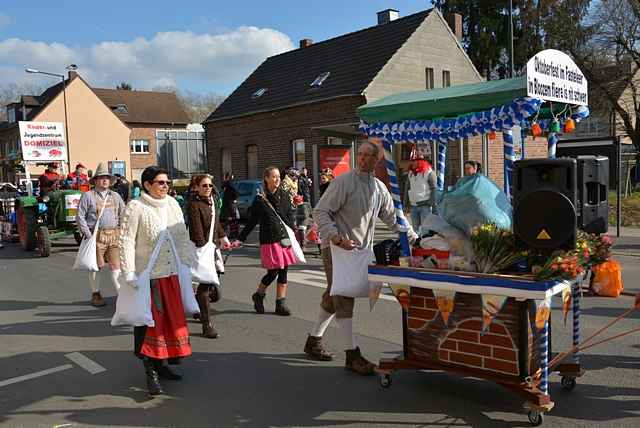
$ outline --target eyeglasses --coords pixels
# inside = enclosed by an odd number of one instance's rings
[[[168,181],[162,180],[154,180],[153,183],[162,186],[167,185],[165,186],[170,186],[171,182],[167,180]]]
[[[213,184],[208,184],[207,183],[199,185],[202,187],[209,188],[213,188]]]

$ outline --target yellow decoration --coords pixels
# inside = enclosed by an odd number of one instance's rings
[[[564,321],[564,325],[566,326],[567,319],[568,313],[569,313],[572,300],[571,291],[571,290],[567,288],[563,290],[562,297],[562,306]]]
[[[535,324],[538,329],[543,329],[550,316],[550,303],[548,300],[544,300],[539,303],[536,311]]]
[[[481,294],[482,304],[483,331],[487,331],[486,330],[498,314],[502,308],[508,296],[493,295]]]
[[[541,231],[536,238],[538,240],[551,240],[551,238],[550,236],[545,229],[542,229]]]

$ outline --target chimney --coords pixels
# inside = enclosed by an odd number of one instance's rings
[[[399,11],[394,9],[387,9],[377,13],[378,25],[381,25],[386,24],[399,18]]]
[[[68,72],[68,76],[69,80],[70,80],[78,76],[78,74],[77,72],[73,70],[69,70]]]
[[[459,42],[461,42],[463,34],[462,15],[458,13],[451,13],[448,17],[448,24]]]
[[[313,44],[313,40],[308,38],[304,38],[306,39],[301,39],[299,42],[299,46],[301,49],[304,48],[311,46]]]

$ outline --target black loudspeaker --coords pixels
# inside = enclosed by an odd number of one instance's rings
[[[568,158],[559,159],[532,159],[516,161],[514,165],[513,208],[513,229],[518,241],[526,247],[543,250],[560,249],[575,249],[577,230],[576,198],[577,194],[576,160]]]
[[[608,229],[609,203],[608,195],[609,171],[609,159],[604,156],[577,156],[577,177],[578,203],[577,207],[578,223],[578,228],[590,233],[606,233]]]

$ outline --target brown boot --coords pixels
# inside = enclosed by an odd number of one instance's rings
[[[321,361],[333,361],[333,354],[324,348],[322,344],[322,337],[317,337],[309,335],[305,344],[304,351],[307,355],[309,359]]]
[[[106,305],[106,303],[99,292],[94,292],[91,297],[90,304],[95,307],[102,307]]]
[[[346,351],[346,356],[345,369],[352,371],[364,376],[373,374],[376,366],[372,363],[367,360],[361,355],[359,346],[355,349]]]
[[[206,338],[217,338],[219,335],[214,327],[210,316],[209,307],[209,293],[208,286],[199,285],[197,290],[196,299],[198,303],[200,310],[200,319],[202,326],[202,336]]]

